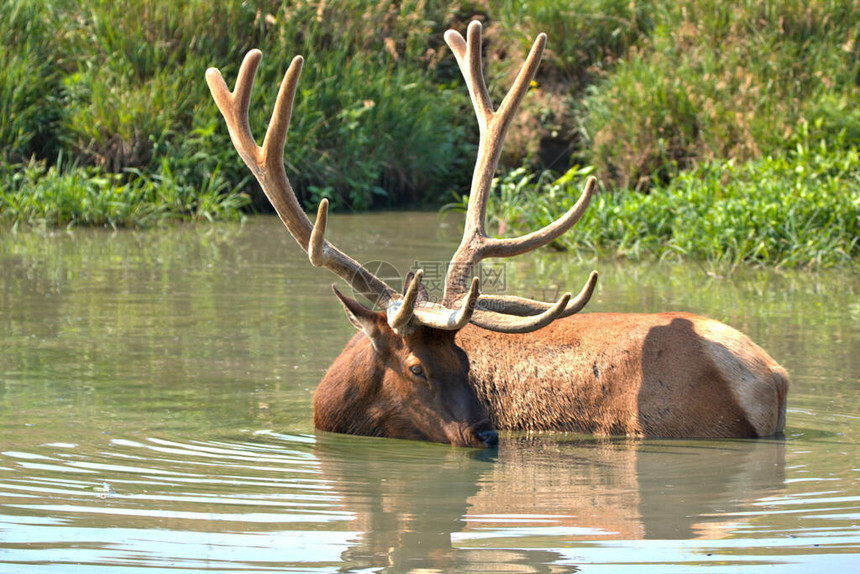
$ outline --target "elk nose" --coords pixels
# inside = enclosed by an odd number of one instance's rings
[[[494,447],[498,445],[498,435],[497,431],[493,430],[489,430],[485,431],[477,432],[477,437],[483,442],[485,446],[490,447]]]

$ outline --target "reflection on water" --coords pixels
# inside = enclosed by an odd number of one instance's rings
[[[0,234],[0,572],[111,571],[118,567],[237,571],[366,572],[466,572],[687,571],[827,571],[857,565],[860,546],[860,392],[860,280],[845,271],[813,274],[747,270],[722,278],[718,270],[676,265],[631,265],[543,254],[504,265],[506,286],[513,293],[550,298],[554,289],[578,285],[593,266],[602,272],[592,311],[690,310],[721,319],[744,330],[790,370],[792,383],[785,440],[746,441],[648,441],[560,435],[503,435],[498,450],[476,451],[439,445],[314,433],[311,424],[311,395],[322,373],[353,331],[330,295],[331,274],[312,268],[274,218],[257,218],[242,226],[190,227],[155,231]],[[332,218],[333,242],[347,244],[360,261],[384,260],[405,271],[416,261],[444,260],[454,247],[456,233],[441,235],[434,215],[378,214]]]

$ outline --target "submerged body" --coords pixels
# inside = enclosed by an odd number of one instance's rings
[[[630,314],[598,313],[575,315],[555,322],[535,334],[505,334],[468,325],[454,335],[428,329],[400,339],[386,332],[384,314],[378,318],[379,332],[373,338],[359,331],[327,371],[314,396],[314,420],[316,428],[334,432],[449,442],[466,446],[484,446],[491,430],[562,431],[608,435],[684,438],[750,438],[776,435],[784,431],[788,376],[785,370],[744,334],[721,322],[687,313]],[[404,366],[420,362],[429,377],[408,379]],[[468,386],[455,385],[458,370],[468,376]],[[447,404],[433,404],[433,395],[444,397]]]
[[[577,317],[594,292],[598,274],[594,271],[578,295],[564,293],[554,304],[507,295],[482,295],[473,269],[484,259],[519,255],[552,243],[580,220],[596,187],[596,179],[589,177],[579,199],[565,214],[543,228],[516,238],[500,239],[487,235],[486,210],[505,135],[534,78],[547,38],[539,33],[513,84],[498,106],[493,105],[482,71],[481,23],[470,22],[466,37],[451,29],[444,34],[467,84],[480,129],[478,152],[461,243],[449,263],[442,302],[431,302],[422,285],[423,270],[412,273],[402,294],[325,239],[329,201],[321,200],[315,222],[309,221],[289,182],[284,164],[284,147],[303,59],[295,56],[285,74],[262,146],[258,146],[249,124],[251,89],[262,55],[253,49],[244,58],[232,92],[216,68],[207,69],[206,76],[212,95],[227,124],[233,144],[287,228],[314,266],[327,268],[382,310],[376,312],[335,291],[351,323],[360,331],[328,370],[314,397],[314,421],[317,428],[337,432],[443,442],[461,446],[484,447],[497,445],[496,427],[506,429],[552,430],[668,437],[763,437],[783,430],[787,375],[767,354],[739,332],[718,322],[686,314],[630,315],[595,314]]]
[[[612,435],[698,438],[721,437],[764,437],[784,431],[788,376],[785,370],[744,334],[718,321],[686,313],[631,314],[621,313],[576,314],[545,327],[539,336],[500,334],[469,325],[458,333],[456,340],[470,358],[470,380],[497,430],[566,431]]]

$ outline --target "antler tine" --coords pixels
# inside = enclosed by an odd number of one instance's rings
[[[328,200],[324,198],[321,201],[318,209],[316,218],[310,238],[307,251],[310,262],[315,266],[319,267],[325,265],[327,258],[325,251],[326,247],[325,232],[327,224],[328,210]]]
[[[423,275],[423,270],[418,269],[414,274],[402,299],[394,300],[390,303],[387,312],[389,325],[397,332],[403,332],[412,320],[414,313],[415,303],[417,300]]]
[[[493,312],[523,317],[530,317],[541,314],[554,308],[555,304],[541,302],[530,299],[512,296],[481,295],[478,304],[478,308],[484,311]],[[568,303],[561,311],[558,318],[570,316],[582,310],[589,301],[595,289],[599,273],[593,271],[579,294],[571,298]]]
[[[496,112],[493,107],[483,74],[481,51],[481,23],[473,20],[468,27],[466,40],[455,30],[446,31],[445,39],[454,54],[468,87],[478,121],[480,135],[478,157],[474,171],[466,220],[465,238],[486,237],[485,227],[486,209],[493,178],[500,156],[505,135],[538,67],[546,42],[546,34],[539,34],[517,78]]]
[[[557,302],[538,315],[524,317],[496,312],[489,312],[478,309],[472,318],[472,323],[480,327],[497,332],[512,333],[528,333],[544,327],[564,315],[565,309],[571,297],[571,293],[565,293]]]
[[[481,50],[481,24],[474,20],[467,29],[467,41],[456,30],[448,30],[443,36],[454,54],[469,90],[481,130],[486,129],[488,120],[495,114],[483,74]]]
[[[474,320],[473,314],[477,310],[480,298],[479,289],[479,280],[476,276],[472,281],[470,289],[466,296],[454,304],[456,311],[441,311],[431,306],[419,306],[414,309],[414,313],[421,324],[429,327],[446,330],[459,330]]]
[[[248,120],[248,112],[254,77],[262,57],[262,53],[258,50],[251,50],[246,55],[241,65],[234,92],[230,92],[219,70],[215,68],[207,69],[205,77],[211,93],[226,122],[235,147],[249,168],[257,161],[260,152],[251,132]]]
[[[270,122],[265,135],[262,148],[265,152],[277,155],[270,160],[283,167],[283,156],[286,138],[290,123],[295,94],[298,84],[299,77],[303,66],[303,56],[296,56],[291,63],[280,86]],[[250,90],[248,96],[250,97]]]
[[[213,97],[227,124],[234,147],[260,184],[262,189],[292,236],[307,253],[313,265],[323,266],[340,276],[356,290],[383,308],[392,300],[399,297],[395,291],[351,258],[326,241],[324,235],[327,216],[327,199],[321,203],[317,216],[317,225],[312,224],[302,209],[287,177],[283,161],[284,147],[289,126],[294,99],[304,60],[300,55],[293,59],[282,81],[262,147],[257,145],[250,128],[248,114],[254,79],[262,57],[260,50],[250,50],[241,64],[234,91],[230,92],[219,70],[210,67],[206,72],[206,79]]]
[[[497,112],[500,116],[505,117],[508,124],[509,125],[519,106],[528,90],[540,64],[547,39],[546,34],[540,33],[536,38],[528,55],[515,80],[513,85],[501,103]]]
[[[562,217],[540,230],[513,239],[496,239],[488,236],[486,230],[486,211],[494,175],[508,128],[536,73],[546,44],[546,35],[539,34],[510,89],[497,110],[493,109],[483,74],[481,54],[481,23],[471,22],[465,39],[455,31],[446,32],[445,39],[455,56],[470,93],[480,129],[479,149],[471,189],[462,241],[450,263],[442,304],[449,306],[464,293],[477,263],[488,257],[508,257],[531,251],[556,239],[578,222],[587,208],[596,186],[596,179],[589,178],[579,200]],[[536,330],[558,318],[574,314],[583,308],[592,295],[598,275],[593,272],[579,295],[571,301],[570,294],[565,294],[555,305],[516,297],[480,296],[477,309],[471,320],[474,324],[498,331],[516,333]]]
[[[484,241],[482,258],[493,257],[509,257],[528,252],[550,243],[571,229],[581,218],[587,210],[597,182],[596,178],[589,177],[578,201],[561,217],[543,228],[520,237],[504,239],[488,238]]]

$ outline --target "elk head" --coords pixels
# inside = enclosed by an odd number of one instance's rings
[[[325,239],[328,201],[322,200],[313,224],[302,210],[285,173],[283,153],[294,97],[303,62],[301,55],[294,58],[283,79],[262,148],[257,145],[248,125],[248,110],[254,77],[262,56],[259,50],[249,51],[241,65],[234,91],[230,92],[217,68],[207,70],[206,79],[215,100],[226,121],[234,145],[294,239],[306,251],[312,264],[330,269],[381,310],[374,311],[335,290],[350,320],[360,331],[331,366],[314,396],[314,419],[317,428],[338,432],[446,442],[460,446],[489,446],[497,443],[497,436],[468,379],[469,364],[464,352],[454,342],[455,333],[469,323],[490,330],[508,333],[528,333],[581,310],[589,300],[598,278],[594,271],[576,298],[567,293],[553,304],[515,297],[480,295],[478,279],[473,276],[476,265],[487,257],[511,257],[546,245],[570,229],[585,212],[596,182],[590,177],[579,200],[566,214],[545,228],[517,238],[499,239],[487,236],[485,223],[487,202],[506,131],[536,72],[547,38],[539,35],[514,83],[497,110],[492,106],[482,71],[480,22],[470,23],[466,39],[455,31],[448,31],[444,37],[454,53],[468,87],[480,127],[480,142],[462,241],[450,262],[442,303],[432,303],[422,296],[422,271],[411,276],[402,295]]]

